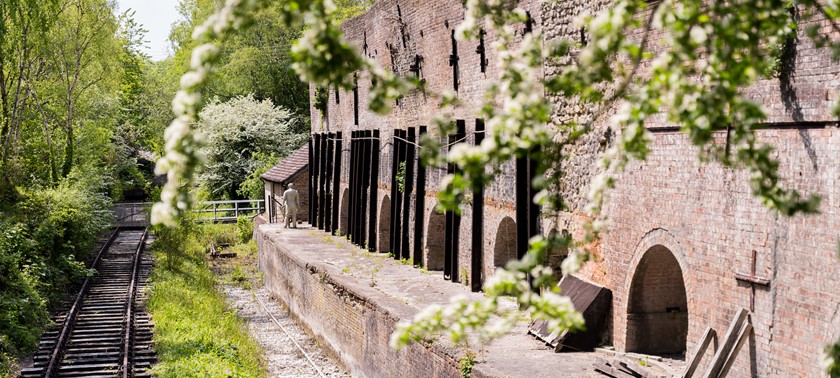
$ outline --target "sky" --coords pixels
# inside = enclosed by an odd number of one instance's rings
[[[172,24],[180,17],[177,11],[178,0],[118,0],[120,14],[130,8],[136,11],[134,18],[138,22],[143,25],[148,32],[146,35],[147,46],[146,53],[150,55],[154,61],[158,61],[162,60],[170,54],[171,48],[168,39]]]

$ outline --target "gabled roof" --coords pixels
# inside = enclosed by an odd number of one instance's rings
[[[291,154],[261,176],[263,180],[279,183],[283,183],[293,178],[308,167],[309,157],[309,150],[308,145],[304,145],[304,146]]]

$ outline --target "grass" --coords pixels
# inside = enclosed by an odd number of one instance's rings
[[[154,374],[159,377],[264,377],[262,351],[256,342],[249,336],[246,325],[227,307],[224,294],[218,290],[219,280],[205,259],[207,239],[226,242],[237,241],[233,234],[238,233],[234,225],[231,231],[215,226],[193,226],[168,234],[161,234],[158,240],[164,239],[163,243],[155,243],[154,251],[157,262],[153,272],[149,308],[155,323],[155,347],[160,363],[154,367]],[[240,268],[239,276],[247,274]],[[251,247],[238,247],[244,249]]]

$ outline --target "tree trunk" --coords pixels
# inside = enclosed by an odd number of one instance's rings
[[[73,165],[74,151],[74,133],[72,125],[68,125],[67,132],[67,138],[66,142],[65,151],[64,161],[62,169],[62,178],[66,178],[69,174],[72,169]]]

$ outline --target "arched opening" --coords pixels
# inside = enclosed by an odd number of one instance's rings
[[[567,230],[563,229],[560,233],[553,227],[548,234],[549,246],[548,246],[545,266],[552,268],[552,276],[557,283],[562,277],[562,262],[568,255],[568,240],[570,236]]]
[[[340,214],[339,224],[338,231],[341,236],[347,235],[348,224],[349,220],[349,189],[344,189],[341,197]]]
[[[500,224],[497,230],[494,248],[494,267],[504,267],[509,261],[517,259],[517,252],[516,243],[517,231],[515,221],[509,217],[505,217]]]
[[[381,203],[379,215],[379,230],[377,250],[379,252],[386,253],[391,251],[390,244],[390,239],[391,203],[389,196],[385,195]]]
[[[426,254],[426,268],[429,270],[444,270],[445,246],[445,226],[446,224],[445,215],[440,213],[433,209],[430,215],[427,231],[425,248]]]
[[[628,301],[627,330],[626,351],[650,354],[677,354],[685,352],[688,329],[688,311],[686,290],[680,265],[671,251],[662,245],[656,245],[647,250],[636,268],[630,289]]]

